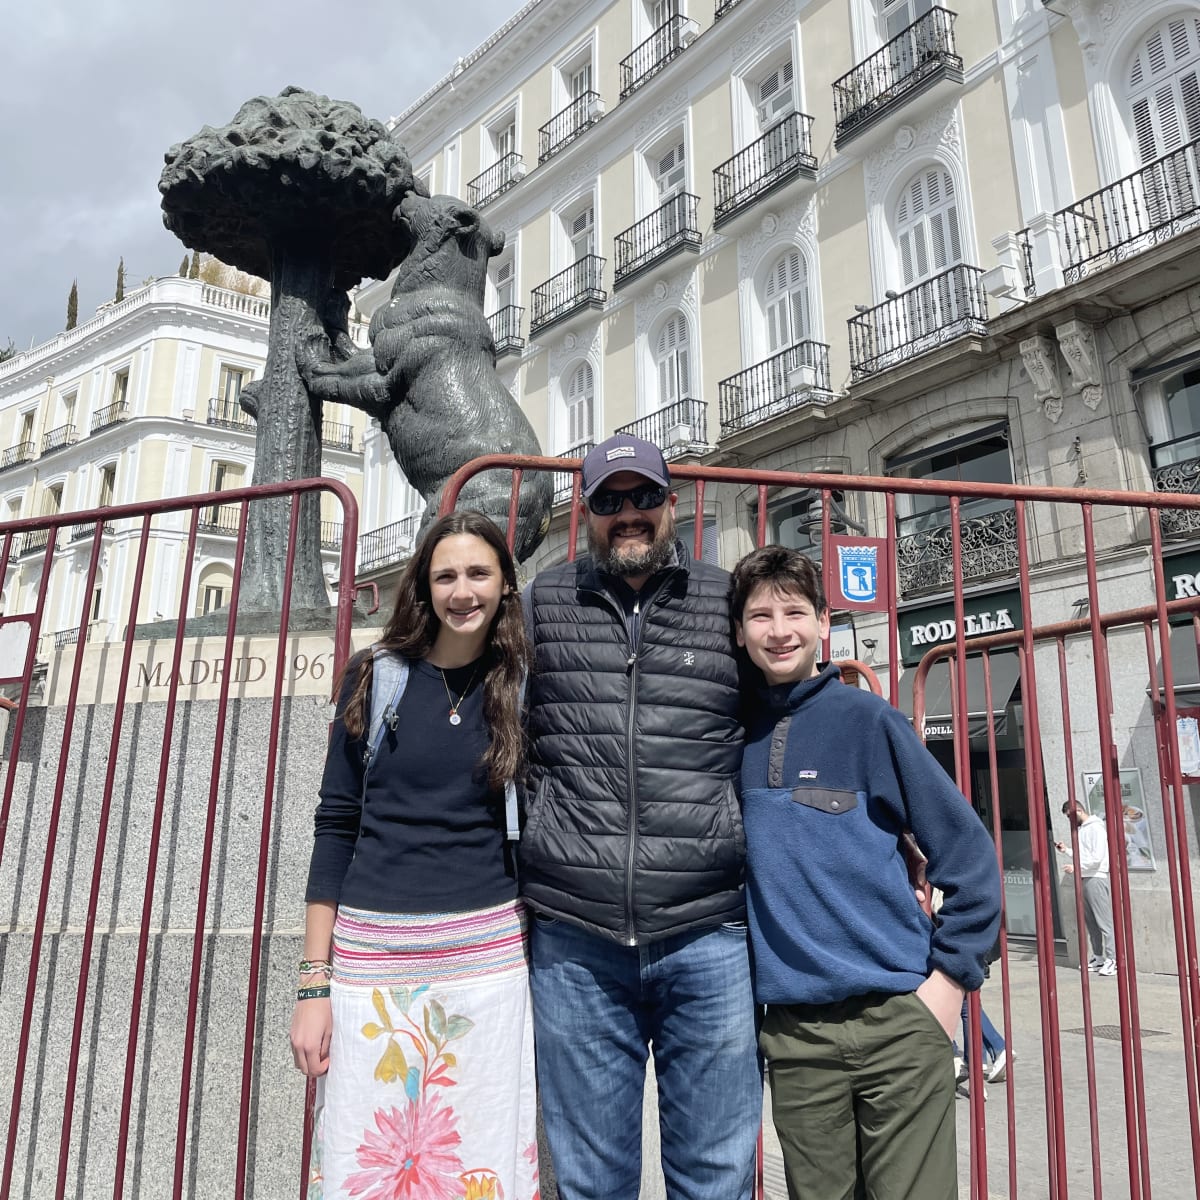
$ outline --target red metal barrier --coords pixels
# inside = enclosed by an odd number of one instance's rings
[[[272,939],[299,940],[298,920],[282,931],[266,927],[268,901],[302,914],[302,877],[275,881],[283,832],[273,810],[283,794],[284,697],[297,689],[289,675],[317,675],[317,660],[289,654],[292,568],[301,498],[328,491],[344,508],[338,595],[322,636],[331,648],[319,660],[323,699],[350,650],[357,512],[352,494],[339,482],[313,480],[0,523],[0,581],[7,581],[16,537],[44,542],[23,667],[0,675],[18,681],[3,706],[14,709],[0,811],[0,869],[18,885],[0,975],[0,997],[8,1006],[23,992],[8,1076],[11,1082],[0,1195],[35,1194],[73,1195],[105,1190],[95,1148],[102,1143],[113,1196],[207,1191],[246,1196],[253,1146],[263,1135],[251,1125],[261,1083],[293,1093],[291,1130],[298,1135],[303,1085],[284,1059],[277,1012],[264,1024],[262,967]],[[234,656],[248,635],[239,630],[242,556],[249,505],[268,497],[288,497],[292,506],[285,589],[278,614],[257,614],[257,635],[275,644],[273,675],[264,660],[257,694],[271,708],[264,721],[233,701],[246,684]],[[237,504],[237,528],[222,526],[223,548],[208,539],[203,550],[213,562],[232,561],[229,608],[207,620],[207,648],[219,643],[217,657],[194,661],[185,679],[184,652],[193,643],[193,573],[201,553],[200,519],[207,510]],[[245,1014],[226,1006],[214,1020],[202,998],[219,991],[221,907],[231,897],[254,896],[244,958],[234,976]],[[137,555],[121,635],[101,644],[91,640],[91,603],[103,554]],[[183,859],[197,892],[183,990],[163,978],[173,928],[165,915]],[[140,654],[143,692],[151,689],[148,655],[167,650],[169,665],[154,748],[128,728],[152,723],[148,705],[130,701],[132,661]],[[218,1105],[196,1080],[197,1062],[211,1075],[217,1069],[205,1043],[236,1029],[241,1037],[240,1071]],[[182,557],[174,621],[160,622],[153,642],[138,638],[137,625],[146,623],[144,592]],[[117,990],[105,985],[108,954],[123,936],[114,915],[135,892],[142,897],[130,972]],[[84,597],[74,634],[38,651],[52,578],[62,591]],[[178,1051],[177,1072],[163,1071],[161,1084],[178,1092],[173,1129],[160,1126],[148,1108],[149,1093],[169,1112],[151,1077],[155,1043],[170,1031]],[[230,809],[257,793],[258,835],[244,861],[230,862]],[[79,937],[79,959],[70,1029],[53,1019],[63,945]],[[91,851],[90,883],[81,927],[71,922],[72,877],[61,862],[68,841],[71,865]],[[92,1064],[81,1092],[80,1072],[117,1038],[120,1010],[126,1010],[123,1053],[105,1054],[101,1073],[122,1081],[119,1095],[97,1084]],[[158,756],[149,811],[119,812],[120,791],[135,792],[156,749]],[[83,588],[73,587],[80,571],[60,533],[94,523]],[[93,821],[83,781],[89,757],[105,766]],[[147,819],[143,862],[123,863],[121,849]],[[198,665],[220,681],[207,703],[197,698]],[[191,751],[205,718],[212,721],[211,756]],[[35,880],[39,891],[31,923],[24,922],[21,893]],[[26,858],[37,841],[44,808],[45,834],[40,872]],[[174,1166],[170,1179],[147,1180],[147,1160]],[[38,783],[38,758],[54,775],[49,797]],[[205,797],[200,825],[187,823],[189,803]],[[27,930],[30,944],[21,984],[18,940]],[[43,716],[40,740],[27,740],[33,711]],[[197,1162],[199,1138],[221,1151]],[[209,1171],[209,1163],[231,1155],[232,1171]],[[8,836],[16,827],[21,833],[15,866]],[[56,673],[69,663],[70,677],[64,695]],[[61,1121],[46,1092],[61,1091]],[[59,1150],[52,1166],[45,1147],[56,1136]],[[85,669],[96,675],[91,692],[81,687]],[[111,719],[107,740],[89,732]],[[121,663],[113,676],[107,659],[119,650]],[[160,684],[164,659],[156,658],[153,680]],[[44,709],[34,693],[39,682],[48,695]],[[120,845],[115,861],[109,850],[114,832]],[[45,1058],[50,1046],[57,1052],[48,1074]],[[13,809],[20,776],[22,809]],[[90,822],[92,847],[79,830]],[[111,914],[100,914],[106,890]],[[116,680],[107,694],[100,680]],[[198,862],[187,852],[198,842]]]
[[[1197,837],[1180,759],[1176,667],[1183,660],[1200,717],[1200,624],[1200,586],[1168,596],[1166,555],[1189,541],[1165,546],[1160,514],[1200,510],[1200,496],[759,471],[682,465],[670,468],[684,518],[694,517],[699,555],[704,512],[722,511],[724,565],[767,539],[769,497],[781,489],[804,490],[819,499],[827,591],[833,579],[831,492],[857,498],[868,533],[888,541],[880,573],[892,605],[866,621],[887,629],[882,662],[892,703],[903,701],[901,621],[934,598],[953,615],[951,631],[910,667],[913,721],[924,736],[926,681],[934,664],[947,663],[952,756],[934,751],[990,826],[1006,885],[1006,921],[1000,937],[999,985],[985,988],[990,1007],[1000,1002],[1009,1060],[1002,1106],[984,1103],[980,994],[970,997],[970,1105],[959,1133],[970,1154],[962,1175],[973,1200],[1038,1195],[1063,1200],[1069,1195],[1200,1196],[1200,996],[1192,873]],[[1108,840],[1117,973],[1113,981],[1089,974],[1081,879],[1061,872],[1051,841],[1068,838],[1060,803],[1102,805]],[[897,566],[897,496],[944,497],[950,547],[943,584],[934,590],[903,592]],[[965,571],[961,503],[980,498],[1012,504],[1014,567]],[[1019,592],[1013,632],[967,635],[967,602],[1000,586]],[[505,469],[516,472],[579,470],[576,460],[490,457],[467,465],[445,487],[443,510],[454,508],[461,485],[479,471]],[[1141,804],[1122,797],[1129,774],[1158,780],[1162,833],[1149,828],[1150,782]],[[1022,806],[1013,800],[1014,777],[1024,790],[1022,863],[1006,862],[1009,826]],[[993,659],[1001,651],[1015,652],[1019,670],[1007,696],[994,694]],[[580,512],[577,478],[568,512],[560,517],[567,557],[574,557]],[[1172,658],[1171,625],[1191,618],[1194,657]],[[1141,628],[1142,653],[1120,641],[1114,660],[1109,643]],[[1141,853],[1154,869],[1131,880],[1131,857]],[[870,685],[881,690],[871,663],[855,663]],[[1089,768],[1087,795],[1077,785],[1078,762]],[[969,706],[982,690],[983,728]],[[1173,972],[1174,1003],[1160,981]],[[1086,609],[1087,618],[1065,619],[1065,609]],[[1073,943],[1067,937],[1068,912],[1079,931]],[[1066,540],[1082,543],[1082,553],[1061,550]],[[1072,825],[1068,837],[1077,858],[1079,836]],[[1147,1010],[1162,1029],[1145,1028]],[[1119,1058],[1105,1043],[1119,1041]]]

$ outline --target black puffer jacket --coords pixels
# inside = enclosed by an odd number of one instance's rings
[[[729,574],[717,568],[690,560],[677,542],[679,565],[657,575],[644,590],[638,646],[631,646],[621,603],[608,593],[590,557],[547,570],[535,578],[529,600],[537,664],[530,680],[531,798],[521,844],[521,886],[534,910],[567,920],[626,944],[640,944],[688,929],[744,919],[743,881],[745,844],[736,789],[744,738],[738,715],[738,673],[731,649],[728,603]]]

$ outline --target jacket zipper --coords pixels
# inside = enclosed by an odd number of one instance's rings
[[[629,698],[627,722],[627,783],[629,834],[627,841],[626,882],[626,945],[637,945],[636,921],[634,903],[634,874],[637,845],[638,813],[635,756],[635,736],[639,655],[645,622],[644,618],[638,622],[638,634],[635,642],[631,641],[631,653],[626,663],[629,674]],[[647,614],[675,572],[671,572],[662,581],[644,606]],[[634,615],[643,616],[640,596],[635,600]],[[628,635],[628,628],[622,611],[622,623]]]

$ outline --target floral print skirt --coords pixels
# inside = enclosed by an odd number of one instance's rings
[[[334,927],[331,993],[333,1025],[329,1072],[319,1083],[310,1200],[537,1200],[536,1106],[526,917],[522,904],[515,902],[487,909],[455,914],[386,914],[340,907]]]

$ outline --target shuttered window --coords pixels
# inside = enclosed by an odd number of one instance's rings
[[[655,356],[658,382],[659,407],[664,408],[691,395],[690,364],[687,323],[682,315],[677,313],[664,324],[657,340]]]
[[[568,220],[568,231],[573,253],[573,260],[577,261],[594,253],[594,207],[589,204]]]
[[[757,86],[757,108],[760,132],[764,132],[795,110],[794,75],[793,64],[790,56],[760,79]]]
[[[1154,29],[1143,42],[1134,57],[1130,68],[1128,85],[1134,137],[1142,166],[1200,138],[1200,17],[1176,16]]]
[[[807,265],[800,251],[790,251],[781,256],[772,268],[768,277],[765,296],[769,351],[775,354],[799,342],[809,339],[811,335]]]
[[[903,190],[896,214],[896,226],[904,286],[910,287],[944,271],[962,260],[959,220],[951,178],[943,167],[923,169]]]
[[[584,362],[570,375],[565,398],[568,449],[593,438],[594,381],[593,370],[589,363]]]

